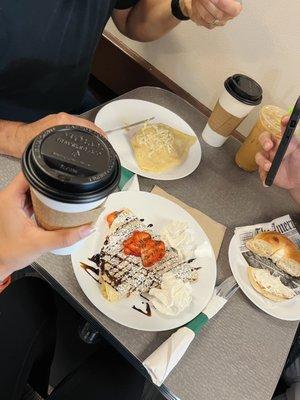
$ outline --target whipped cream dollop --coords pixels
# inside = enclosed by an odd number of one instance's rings
[[[195,257],[195,253],[197,249],[197,246],[190,230],[187,223],[180,221],[172,221],[172,222],[163,227],[160,233],[163,240],[169,244],[172,247],[177,250],[179,257],[183,260],[187,260]]]
[[[256,267],[253,271],[254,278],[259,285],[266,289],[271,293],[275,295],[283,296],[287,298],[292,298],[295,296],[295,292],[290,288],[286,286],[281,282],[280,278],[275,276],[271,275],[269,270],[257,268]]]
[[[163,275],[162,278],[161,288],[153,288],[148,292],[151,297],[151,301],[154,306],[157,310],[163,314],[172,316],[176,316],[189,306],[192,300],[192,288],[189,282],[184,282],[180,279],[176,278],[172,272],[168,272]]]

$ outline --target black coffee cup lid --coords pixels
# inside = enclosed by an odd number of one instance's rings
[[[262,99],[262,95],[263,91],[261,87],[256,81],[249,77],[245,75],[241,74],[236,74],[226,79],[224,83],[226,90],[235,98],[241,102],[248,105],[257,105],[261,103]]]
[[[30,185],[39,192],[52,199],[63,202],[76,203],[87,203],[99,200],[114,191],[120,181],[120,161],[115,151],[107,139],[92,130],[84,127],[71,125],[61,125],[45,130],[29,143],[22,157],[22,170]]]

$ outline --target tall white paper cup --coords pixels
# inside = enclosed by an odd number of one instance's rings
[[[58,229],[68,227],[72,227],[90,223],[96,222],[103,209],[101,205],[105,203],[106,197],[97,201],[86,204],[79,204],[65,203],[50,199],[31,188],[31,195],[35,213],[35,217],[38,224],[46,229],[53,229],[53,227]],[[71,246],[51,251],[53,254],[60,255],[69,255],[79,247],[80,247],[85,239],[83,239]]]
[[[114,192],[119,184],[121,168],[119,158],[108,141],[97,133],[87,128],[70,125],[64,125],[51,128],[38,135],[28,146],[22,158],[22,170],[30,185],[32,203],[36,221],[43,229],[52,231],[60,229],[76,227],[96,222],[102,210],[101,206],[109,194]],[[63,255],[70,254],[81,243],[57,250],[52,253]]]
[[[225,88],[223,93],[216,104],[205,128],[202,133],[202,137],[205,142],[214,147],[218,147],[222,146],[231,134],[255,106],[261,102],[262,96],[262,88],[252,79],[243,75],[234,75],[226,80],[224,84]]]

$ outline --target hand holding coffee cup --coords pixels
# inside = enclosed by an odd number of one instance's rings
[[[0,192],[0,235],[1,239],[0,244],[0,293],[11,280],[7,278],[12,273],[29,265],[45,252],[59,248],[69,246],[90,235],[93,231],[93,227],[89,225],[82,226],[75,228],[52,231],[46,231],[37,226],[31,218],[33,212],[31,203],[28,199],[28,195],[29,185],[22,173],[19,173],[9,185]]]
[[[260,85],[250,77],[241,74],[237,74],[228,78],[224,83],[225,89],[214,108],[206,126],[202,134],[202,138],[210,145],[216,147],[222,146],[231,134],[255,106],[261,103],[262,99],[262,89]]]
[[[96,132],[81,126],[63,125],[50,128],[39,134],[27,147],[22,158],[22,170],[29,183],[35,218],[39,226],[49,231],[65,228],[69,228],[92,223],[96,221],[101,211],[101,205],[107,197],[111,193],[117,188],[120,178],[120,160],[108,141]],[[70,254],[75,248],[71,247],[54,252],[58,254]]]

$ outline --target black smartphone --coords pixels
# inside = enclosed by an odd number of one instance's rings
[[[265,186],[271,186],[273,183],[277,173],[285,154],[296,128],[300,118],[300,98],[299,96],[297,100],[291,115],[287,126],[283,135],[280,143],[265,181]]]

